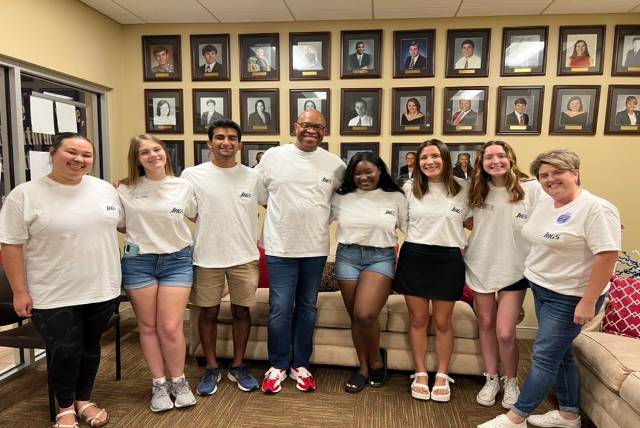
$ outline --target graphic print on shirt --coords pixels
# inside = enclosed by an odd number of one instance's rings
[[[112,202],[106,202],[101,204],[101,207],[104,214],[106,218],[113,219],[118,219],[120,215],[118,206],[116,203]]]
[[[244,205],[251,203],[253,199],[254,195],[250,188],[245,186],[237,186],[236,188],[236,192],[239,202]]]

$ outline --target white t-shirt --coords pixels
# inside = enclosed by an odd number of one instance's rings
[[[331,209],[331,218],[337,222],[336,239],[340,244],[356,244],[381,248],[392,247],[397,244],[396,227],[405,232],[408,220],[408,204],[403,192],[387,192],[379,188],[371,191],[365,191],[357,189],[353,192],[344,195],[334,194]]]
[[[124,220],[121,225],[126,227],[125,242],[138,245],[140,254],[169,254],[180,250],[192,244],[191,234],[184,217],[195,218],[197,209],[193,187],[189,182],[181,178],[169,176],[161,180],[151,180],[142,175],[135,187],[119,185],[118,190],[125,215]]]
[[[116,227],[122,215],[122,209],[117,192],[111,184],[91,176],[84,176],[79,185],[71,186],[58,183],[45,176],[17,186],[6,198],[0,214],[0,242],[7,244],[23,245],[28,291],[35,309],[49,309],[107,301],[119,296],[121,282],[120,259]]]
[[[195,265],[205,268],[223,268],[240,265],[260,259],[257,247],[258,205],[263,204],[266,198],[261,177],[255,170],[239,164],[231,168],[219,168],[210,161],[196,166],[187,168],[180,175],[194,186],[198,209],[198,215],[196,223],[193,259]]]
[[[346,167],[340,158],[319,147],[314,152],[306,152],[299,149],[293,143],[268,149],[265,153],[260,163],[254,168],[262,174],[269,196],[264,228],[265,254],[282,257],[304,257],[327,256],[329,252],[329,229],[330,201],[333,193],[341,184]]]
[[[596,254],[606,251],[621,251],[621,222],[617,207],[583,189],[576,199],[563,207],[555,208],[552,198],[543,198],[536,207],[522,230],[524,236],[531,246],[531,250],[525,261],[525,277],[533,283],[561,294],[582,297],[588,283]],[[609,290],[607,286],[603,292]]]
[[[538,200],[544,194],[537,180],[528,180],[520,183],[525,193],[524,199],[515,203],[509,201],[510,197],[506,187],[496,187],[489,182],[489,192],[482,207],[472,209],[473,223],[473,230],[469,238],[469,243],[464,253],[464,258],[466,266],[466,282],[472,290],[482,293],[491,293],[513,284],[524,277],[524,261],[529,251],[529,245],[522,235],[522,227],[526,223]]]
[[[414,243],[447,247],[464,247],[466,243],[466,237],[463,227],[463,222],[467,217],[469,212],[468,201],[468,182],[457,177],[453,178],[460,184],[461,189],[456,196],[448,196],[446,190],[442,183],[429,182],[429,192],[420,199],[415,198],[411,188],[413,180],[409,180],[404,184],[403,188],[409,204],[409,222],[406,241]]]

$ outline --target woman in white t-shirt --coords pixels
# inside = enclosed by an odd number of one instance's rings
[[[489,141],[483,145],[476,158],[469,197],[469,205],[472,210],[472,231],[464,256],[466,267],[466,283],[474,292],[474,306],[478,319],[481,350],[484,362],[486,381],[476,398],[477,403],[486,406],[493,406],[502,379],[503,392],[502,407],[509,409],[517,400],[519,392],[517,377],[518,353],[516,341],[516,325],[528,285],[524,272],[524,261],[530,246],[524,239],[521,231],[535,205],[540,192],[538,181],[531,179],[518,168],[515,154],[510,145],[502,141]],[[498,374],[498,360],[504,373],[501,379]]]
[[[154,136],[143,134],[131,139],[128,157],[128,173],[127,184],[119,184],[118,190],[124,210],[124,220],[120,225],[120,231],[126,232],[124,256],[122,260],[122,284],[131,299],[140,331],[141,347],[152,376],[152,389],[151,410],[156,412],[194,405],[196,400],[184,375],[185,341],[183,330],[183,315],[190,295],[193,278],[191,247],[193,241],[185,219],[196,217],[196,205],[193,187],[187,180],[173,176],[171,163],[164,143]],[[173,380],[169,384],[165,377],[165,368]]]
[[[525,261],[525,276],[529,281],[532,289],[538,323],[538,332],[533,346],[532,363],[518,399],[508,412],[480,425],[479,428],[504,427],[526,427],[528,422],[536,426],[580,427],[579,379],[571,344],[584,325],[591,321],[601,306],[621,248],[621,224],[618,209],[607,201],[580,188],[580,161],[576,154],[568,150],[554,150],[540,154],[531,165],[531,174],[537,177],[543,189],[550,197],[540,200],[522,230],[524,237],[532,245]],[[559,409],[540,415],[531,415],[555,385]]]
[[[109,421],[108,413],[90,401],[94,383],[100,360],[100,338],[116,308],[120,289],[120,267],[116,226],[123,212],[117,193],[109,183],[88,175],[92,170],[94,158],[94,146],[84,137],[74,132],[55,135],[51,155],[52,171],[47,175],[19,185],[6,197],[0,216],[0,239],[5,270],[13,292],[14,308],[19,317],[31,317],[34,325],[45,341],[52,387],[60,409],[54,427],[77,427],[76,415],[92,426],[103,426]]]
[[[339,284],[344,302],[351,319],[352,336],[361,368],[345,383],[345,391],[349,393],[359,393],[368,382],[371,387],[382,387],[386,378],[386,350],[379,347],[380,334],[378,320],[379,313],[387,300],[395,273],[397,236],[396,229],[406,230],[408,210],[407,200],[401,190],[391,177],[383,160],[376,154],[369,152],[358,152],[351,158],[346,170],[342,184],[332,199],[331,218],[337,222],[336,239],[338,243],[335,266],[335,274]]]
[[[455,303],[461,297],[465,280],[465,269],[461,250],[466,244],[463,222],[468,214],[467,194],[468,184],[464,180],[454,177],[450,153],[444,142],[435,139],[426,141],[419,146],[417,152],[419,167],[414,171],[413,178],[403,186],[409,205],[409,221],[406,239],[400,252],[394,287],[397,292],[405,295],[410,321],[409,336],[415,367],[410,395],[417,399],[444,402],[451,400],[448,371],[453,348],[452,314]],[[433,391],[429,392],[425,361],[427,350],[427,334],[430,301],[433,307],[432,317],[436,333],[437,372]]]

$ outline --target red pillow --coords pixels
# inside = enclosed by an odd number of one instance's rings
[[[609,301],[605,310],[605,315],[602,322],[602,331],[607,333],[635,338],[640,338],[640,279],[636,278],[616,277],[612,281],[609,293]]]
[[[259,263],[259,281],[258,288],[269,288],[269,285],[267,269],[266,258],[265,251],[263,247],[257,246],[260,254]]]

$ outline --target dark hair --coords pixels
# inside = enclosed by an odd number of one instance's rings
[[[209,141],[213,141],[214,132],[216,128],[223,128],[228,129],[230,128],[236,130],[238,137],[238,141],[241,142],[242,136],[242,132],[240,126],[235,122],[229,119],[222,119],[220,120],[216,120],[213,125],[208,128],[208,135]]]
[[[445,143],[437,139],[433,139],[422,142],[415,153],[419,162],[421,152],[428,146],[436,146],[439,150],[442,161],[442,182],[447,192],[447,196],[455,196],[461,191],[462,187],[455,179],[453,175],[453,170],[450,151]],[[429,192],[428,178],[424,173],[420,167],[414,170],[413,176],[412,191],[416,199],[420,199]]]
[[[466,44],[471,45],[475,50],[475,44],[472,40],[468,39],[465,39],[461,44],[461,48],[462,47]]]
[[[640,41],[640,37],[634,37],[632,40],[632,42],[639,41]]]
[[[408,113],[408,106],[409,102],[413,102],[416,106],[418,112],[421,112],[421,107],[420,103],[417,98],[412,97],[407,100],[405,108]]]
[[[266,105],[263,99],[257,99],[254,105],[254,110],[257,111],[257,107],[258,103],[262,103],[262,104],[266,111]]]
[[[522,104],[527,105],[527,102],[525,98],[519,97],[521,98],[516,98],[514,102],[514,106],[516,104]]]
[[[400,188],[393,180],[384,161],[375,153],[367,151],[359,152],[352,156],[347,166],[342,184],[336,192],[339,194],[344,195],[352,192],[356,190],[357,186],[353,178],[356,166],[359,162],[364,161],[370,162],[376,166],[380,172],[380,176],[378,184],[378,188],[380,188],[386,192],[403,192]]]
[[[575,42],[573,48],[573,52],[570,58],[573,59],[574,59],[578,56],[577,53],[576,48],[577,44],[582,42],[584,44],[585,48],[585,55],[583,56],[590,57],[590,52],[589,54],[588,46],[585,40],[580,39]]]
[[[68,132],[63,132],[55,135],[53,139],[52,148],[53,150],[57,150],[62,144],[65,139],[73,139],[75,138],[84,140],[88,142],[92,147],[95,150],[93,143],[84,136],[78,133]]]
[[[161,114],[161,106],[166,104],[167,105],[169,109],[169,113],[171,113],[171,105],[165,100],[161,100],[157,103],[156,108],[156,116],[160,116]]]
[[[215,104],[214,105],[214,107],[216,103],[214,99],[213,98],[209,98],[208,100],[207,98],[206,105],[207,105],[211,103]]]
[[[580,110],[578,111],[583,111],[583,105],[582,100],[580,96],[572,96],[568,101],[566,107],[567,111],[568,110],[570,109],[570,105],[573,101],[578,100],[580,103]]]
[[[152,54],[155,56],[164,51],[165,52],[168,54],[168,48],[165,46],[157,46],[152,49]]]
[[[208,44],[202,48],[201,53],[203,55],[206,53],[211,52],[218,53],[217,49],[214,45]]]
[[[411,41],[409,46],[412,47],[410,46],[415,46],[419,48],[419,44],[418,41],[414,40]]]

